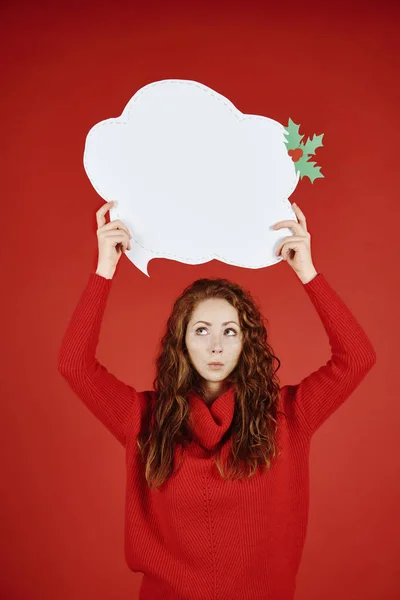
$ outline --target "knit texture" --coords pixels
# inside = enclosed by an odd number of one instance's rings
[[[287,385],[281,388],[277,435],[276,442],[280,453],[266,473],[258,471],[249,479],[224,481],[210,456],[210,449],[220,440],[231,424],[235,406],[234,386],[230,388],[209,407],[193,391],[187,396],[193,424],[194,440],[183,453],[180,445],[174,456],[174,474],[157,490],[149,490],[136,440],[154,398],[154,390],[140,392],[119,380],[97,361],[96,354],[102,320],[112,281],[91,273],[64,335],[59,354],[58,368],[70,387],[126,449],[125,555],[127,564],[132,571],[144,573],[139,600],[293,600],[296,586],[296,579],[306,536],[309,502],[309,452],[312,435],[324,422],[353,392],[376,362],[376,354],[371,342],[348,308],[321,273],[303,286],[318,314],[328,336],[331,348],[331,359],[296,385]],[[226,458],[232,439],[223,445],[222,458]],[[178,470],[181,455],[184,461]]]

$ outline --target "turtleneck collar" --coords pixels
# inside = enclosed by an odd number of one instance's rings
[[[209,450],[213,448],[221,439],[231,425],[233,417],[235,405],[235,387],[233,383],[222,395],[215,399],[209,407],[198,394],[191,390],[187,396],[190,409],[191,426],[194,437],[200,445]]]

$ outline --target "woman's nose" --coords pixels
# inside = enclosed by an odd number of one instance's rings
[[[211,343],[211,348],[213,352],[221,352],[222,350],[222,342],[218,339],[216,340],[212,340]]]

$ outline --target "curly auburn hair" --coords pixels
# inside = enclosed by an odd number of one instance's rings
[[[189,423],[189,406],[186,396],[191,389],[204,398],[200,377],[190,360],[185,341],[186,329],[192,314],[199,302],[211,298],[221,298],[227,300],[238,312],[243,342],[241,353],[237,364],[226,380],[231,384],[235,384],[235,409],[231,425],[216,447],[214,461],[223,479],[242,478],[249,469],[248,477],[252,476],[259,465],[270,468],[272,458],[278,454],[275,442],[280,384],[276,374],[281,364],[268,343],[264,320],[256,303],[249,292],[238,285],[225,279],[199,279],[186,288],[174,303],[172,312],[168,319],[166,331],[161,340],[160,350],[156,363],[156,377],[153,383],[156,401],[151,408],[150,421],[151,425],[139,434],[137,442],[145,466],[145,476],[150,488],[159,488],[172,473],[174,452],[179,442],[184,449],[193,439]],[[221,464],[220,448],[232,435],[232,449],[225,466]],[[240,467],[241,461],[245,462],[245,472]]]

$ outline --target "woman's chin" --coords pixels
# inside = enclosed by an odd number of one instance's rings
[[[221,370],[220,372],[210,373],[204,373],[202,377],[204,378],[202,379],[208,382],[218,382],[222,381],[226,378],[226,374]]]

